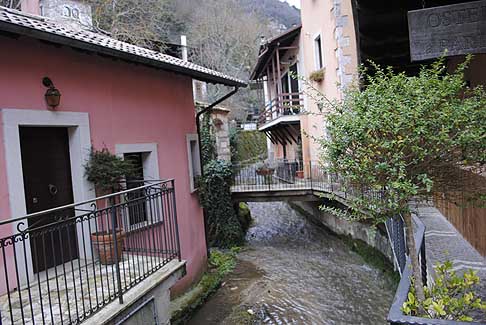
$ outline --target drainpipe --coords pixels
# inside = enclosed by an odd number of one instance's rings
[[[198,142],[200,145],[200,118],[204,113],[209,112],[216,106],[233,95],[238,91],[239,87],[235,86],[235,87],[232,91],[218,99],[214,102],[204,108],[196,114],[196,122],[197,130]],[[208,236],[207,233],[208,233],[208,229],[207,216],[206,209],[203,208],[204,225],[205,231],[205,237],[208,259],[210,255]],[[204,169],[202,151],[199,145],[199,157],[201,172],[201,177],[204,177]]]

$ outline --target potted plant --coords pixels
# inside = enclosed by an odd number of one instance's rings
[[[324,68],[318,70],[316,70],[310,73],[309,78],[309,80],[316,82],[321,82],[324,80],[325,72]]]
[[[299,170],[297,171],[296,172],[296,177],[302,179],[304,178],[304,172],[303,170]]]
[[[107,195],[120,188],[120,181],[125,177],[135,175],[135,169],[132,163],[121,158],[109,152],[107,148],[96,150],[92,148],[90,154],[89,159],[85,165],[85,175],[89,181],[95,185],[97,196]],[[96,221],[100,223],[102,230],[91,234],[91,240],[93,247],[99,258],[102,264],[112,264],[120,260],[122,255],[123,241],[125,234],[122,229],[115,229],[116,233],[116,244],[112,227],[116,227],[116,222],[100,219]],[[115,205],[115,197],[110,197],[109,202],[103,201],[97,203],[105,207],[109,204]],[[117,249],[117,254],[115,257],[115,244]]]
[[[273,174],[275,169],[276,168],[271,168],[269,163],[265,162],[264,162],[257,164],[256,169],[256,171],[257,175],[262,176],[268,176]]]

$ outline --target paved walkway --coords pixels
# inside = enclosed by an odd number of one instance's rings
[[[459,272],[463,272],[469,269],[476,270],[481,280],[480,292],[484,299],[486,299],[486,259],[479,254],[479,253],[454,227],[432,204],[421,203],[417,206],[419,218],[425,224],[426,230],[425,235],[427,258],[427,262],[429,269],[438,262],[443,262],[447,259],[453,261],[453,268]]]

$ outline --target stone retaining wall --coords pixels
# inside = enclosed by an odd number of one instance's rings
[[[347,235],[354,239],[360,240],[379,251],[388,258],[391,263],[394,264],[393,254],[389,243],[387,235],[385,230],[380,228],[372,228],[371,225],[361,222],[352,222],[341,219],[329,213],[320,210],[319,205],[323,203],[315,202],[289,202],[290,206],[298,210],[313,222],[322,225],[339,235]]]

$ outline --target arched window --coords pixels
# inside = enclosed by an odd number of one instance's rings
[[[77,19],[79,19],[79,10],[77,8],[73,8],[71,14],[72,12],[72,18]]]
[[[62,13],[63,16],[66,17],[71,17],[71,8],[67,6],[63,6]]]

